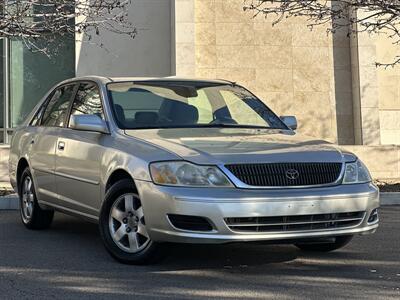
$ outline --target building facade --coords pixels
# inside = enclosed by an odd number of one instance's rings
[[[122,76],[169,76],[174,75],[207,78],[222,78],[234,81],[247,87],[280,115],[296,115],[299,122],[299,132],[316,138],[325,139],[344,145],[400,145],[400,68],[382,69],[375,68],[375,62],[388,60],[396,56],[398,49],[382,36],[376,37],[363,34],[348,38],[345,31],[327,35],[327,27],[314,27],[312,31],[306,26],[306,21],[299,18],[288,19],[274,26],[262,16],[253,17],[252,13],[243,11],[243,0],[134,0],[130,10],[130,17],[138,30],[138,35],[134,40],[104,32],[92,42],[80,42],[81,38],[60,40],[55,46],[58,50],[49,58],[42,54],[30,52],[20,40],[0,39],[0,137],[0,143],[7,143],[13,128],[18,125],[52,85],[66,78],[85,75]]]
[[[0,80],[0,143],[7,144],[12,133],[12,129],[21,124],[27,115],[44,95],[55,83],[75,75],[74,65],[75,59],[74,47],[75,41],[72,37],[70,39],[66,38],[50,46],[50,51],[53,53],[50,58],[42,53],[35,53],[29,50],[23,41],[16,39],[0,39]]]

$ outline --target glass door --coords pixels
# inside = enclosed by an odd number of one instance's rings
[[[10,51],[9,58],[10,73],[9,76],[9,122],[10,128],[14,128],[22,123],[28,115],[49,89],[57,83],[68,78],[74,77],[75,73],[75,47],[74,43],[75,41],[73,36],[68,37],[64,36],[47,46],[49,51],[48,56],[40,52],[36,52],[28,49],[23,41],[16,38],[10,39],[9,46]]]
[[[4,143],[4,114],[5,92],[5,73],[6,69],[5,67],[6,63],[5,48],[4,38],[0,38],[0,143]]]

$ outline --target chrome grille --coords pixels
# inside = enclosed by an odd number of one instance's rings
[[[325,214],[303,215],[280,216],[268,217],[242,217],[226,218],[225,221],[227,225],[232,231],[243,232],[284,232],[303,231],[320,230],[342,228],[358,226],[362,221],[366,212],[360,211],[355,212],[337,213]]]
[[[244,183],[250,186],[279,187],[280,186],[301,186],[324,185],[335,183],[339,178],[342,168],[342,163],[265,163],[261,164],[233,164],[225,166],[231,173]],[[287,172],[294,170],[298,172],[298,177],[293,179],[287,176]]]

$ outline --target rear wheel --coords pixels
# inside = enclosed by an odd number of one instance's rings
[[[151,240],[147,231],[144,213],[139,197],[136,192],[132,181],[125,179],[116,183],[110,188],[105,197],[100,216],[99,225],[101,236],[105,246],[108,251],[114,258],[120,262],[130,264],[147,264],[153,262],[161,256],[160,245]]]
[[[23,172],[19,181],[19,189],[20,209],[20,213],[21,219],[23,223],[27,228],[32,229],[43,229],[47,228],[51,225],[54,215],[54,211],[50,210],[44,210],[40,208],[38,204],[33,181],[31,173],[28,166]]]
[[[349,236],[338,236],[336,237],[334,242],[320,243],[298,243],[294,245],[297,246],[297,247],[304,251],[321,252],[328,252],[336,250],[343,247],[349,243],[353,237],[352,235],[347,235]]]

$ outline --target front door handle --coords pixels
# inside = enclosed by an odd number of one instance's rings
[[[59,141],[61,142],[58,142],[58,149],[60,150],[64,150],[65,146],[65,143],[63,141]]]

